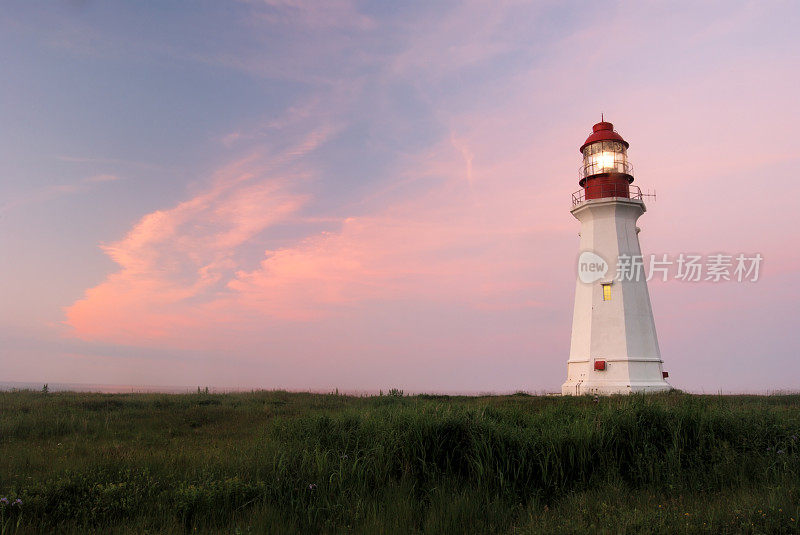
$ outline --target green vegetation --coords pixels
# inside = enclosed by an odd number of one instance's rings
[[[387,396],[357,397],[276,392],[117,395],[43,392],[0,392],[0,490],[1,533],[153,533],[212,532],[235,533],[798,533],[800,517],[800,396],[695,396],[679,394],[601,398],[561,398],[523,395],[486,397],[406,396],[396,390]]]

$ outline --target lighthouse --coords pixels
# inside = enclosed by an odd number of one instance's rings
[[[665,379],[651,304],[642,262],[637,221],[646,209],[640,189],[633,184],[633,170],[627,156],[628,143],[614,129],[610,122],[601,121],[593,126],[593,131],[580,148],[583,160],[579,173],[580,190],[573,194],[571,214],[580,221],[580,243],[570,350],[566,381],[561,388],[564,395],[600,394],[615,394],[664,391],[672,388]]]

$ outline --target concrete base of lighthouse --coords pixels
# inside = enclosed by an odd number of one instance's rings
[[[562,386],[562,395],[598,394],[603,395],[669,391],[673,388],[664,380],[661,359],[647,284],[644,277],[628,280],[617,280],[617,260],[621,257],[641,257],[636,221],[646,211],[642,200],[620,197],[585,200],[577,204],[571,212],[581,223],[580,250],[607,264],[605,272],[589,283],[577,278],[571,345],[566,382]]]
[[[585,395],[589,394],[606,395],[640,393],[648,393],[665,392],[673,389],[666,381],[628,381],[610,382],[606,381],[594,382],[590,380],[584,381],[578,379],[565,382],[562,386],[562,395]]]

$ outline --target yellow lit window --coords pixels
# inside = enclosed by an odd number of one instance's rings
[[[611,299],[611,284],[609,283],[605,283],[607,284],[602,284],[603,292],[603,300],[606,301],[610,301]]]

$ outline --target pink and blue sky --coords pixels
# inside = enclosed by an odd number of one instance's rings
[[[674,386],[694,392],[800,390],[800,233],[795,213],[800,197],[800,32],[800,6],[794,2],[389,2],[254,0],[236,2],[9,2],[0,19],[0,374],[5,381],[370,391],[395,387],[411,391],[462,392],[559,391],[567,371],[579,227],[569,212],[580,160],[578,149],[602,113],[629,142],[638,186],[658,193],[640,222],[644,253],[760,253],[764,258],[757,283],[653,282],[650,291],[666,370]]]

